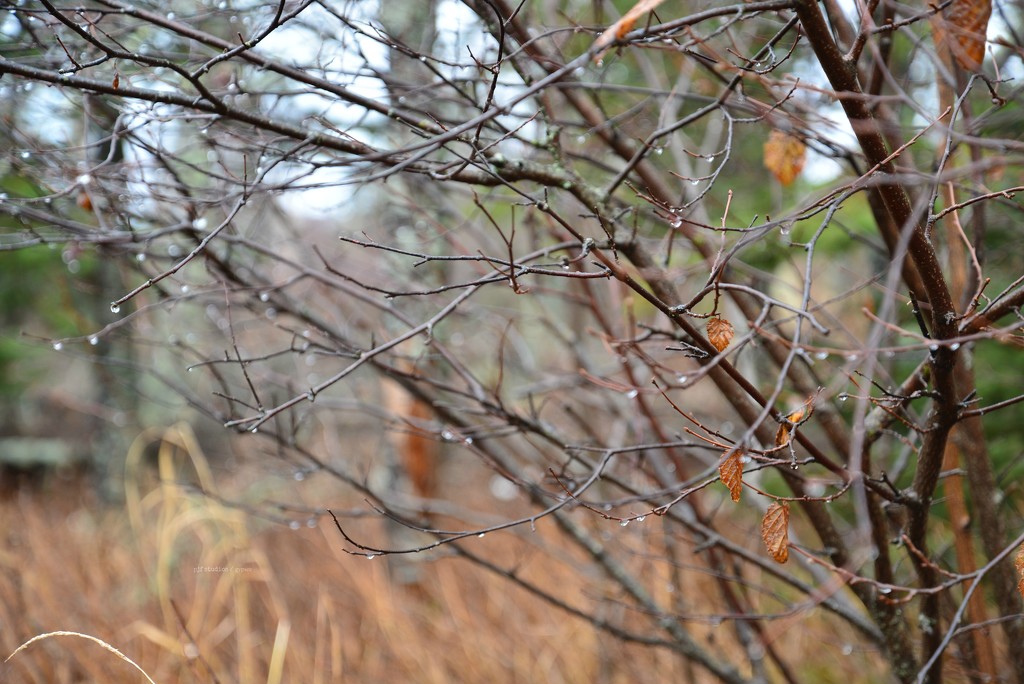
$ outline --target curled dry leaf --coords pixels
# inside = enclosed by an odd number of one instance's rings
[[[763,162],[765,167],[772,172],[782,185],[789,185],[795,180],[804,166],[806,155],[806,147],[802,141],[795,137],[778,130],[773,130],[764,145],[763,154]]]
[[[774,502],[768,508],[762,521],[761,532],[765,545],[775,561],[779,563],[785,563],[788,559],[788,536],[789,506],[785,503]]]
[[[780,424],[775,437],[775,446],[783,446],[789,442],[790,434],[789,425],[785,423]]]
[[[805,419],[805,417],[809,417],[809,411],[813,411],[808,405],[795,410],[788,414],[785,418],[785,422],[781,423],[776,433],[775,442],[776,446],[783,446],[789,442],[791,431],[791,426],[795,426]]]
[[[739,502],[741,497],[743,468],[742,463],[742,451],[735,451],[722,461],[719,466],[719,472],[722,483],[726,485],[729,490],[733,502]]]
[[[93,204],[91,199],[88,193],[83,190],[78,193],[76,200],[78,206],[86,211],[93,211]]]
[[[1015,558],[1015,566],[1019,577],[1018,588],[1020,594],[1024,598],[1024,544],[1022,544]]]
[[[969,71],[979,71],[984,58],[987,28],[991,16],[992,8],[991,0],[954,0],[932,20],[934,41],[939,48],[947,50],[961,67]]]
[[[725,319],[717,316],[709,320],[706,327],[709,341],[721,353],[729,344],[734,335],[734,329],[731,323]]]
[[[599,36],[595,42],[594,48],[602,51],[617,40],[621,40],[630,31],[640,17],[658,7],[665,0],[639,0],[636,4]],[[594,57],[595,63],[603,57],[603,51]]]

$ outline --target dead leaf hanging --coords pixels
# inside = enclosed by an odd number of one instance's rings
[[[1022,544],[1015,558],[1015,566],[1019,577],[1018,590],[1022,597],[1024,597],[1024,544]]]
[[[775,445],[781,447],[788,443],[790,434],[789,425],[785,423],[780,424],[775,437]]]
[[[741,451],[735,451],[722,461],[719,466],[719,472],[721,481],[729,490],[733,502],[739,502],[741,497],[743,468]]]
[[[731,323],[726,319],[716,316],[709,320],[706,327],[709,341],[721,353],[729,344],[734,335],[734,329]]]
[[[789,442],[791,431],[791,427],[799,424],[805,419],[807,410],[804,406],[793,411],[785,416],[785,422],[781,423],[776,433],[775,442],[776,446],[783,446]]]
[[[992,10],[991,0],[954,0],[933,19],[933,37],[937,47],[947,50],[961,67],[969,71],[978,71],[984,59],[987,29]]]
[[[779,563],[785,563],[788,559],[788,534],[789,508],[786,503],[773,502],[768,508],[762,521],[761,532],[765,545],[775,561]]]
[[[665,0],[640,0],[617,21],[610,26],[599,36],[595,42],[594,48],[602,51],[594,57],[595,62],[600,61],[603,56],[603,50],[616,41],[625,37],[632,29],[638,19],[642,16],[658,7]]]
[[[773,130],[764,145],[763,154],[763,164],[779,181],[784,186],[792,183],[797,177],[804,166],[806,155],[806,147],[802,141],[795,137],[778,130]]]

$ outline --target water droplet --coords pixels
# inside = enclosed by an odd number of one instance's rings
[[[266,302],[269,300],[270,296],[268,292],[262,292],[259,294],[259,298],[261,302]]]
[[[848,394],[844,393],[842,393],[837,397],[839,401],[843,402],[847,401],[848,397]]]
[[[254,434],[259,432],[259,426],[255,426],[249,431]]]
[[[454,433],[449,430],[443,430],[441,434],[441,438],[446,441],[452,441],[455,437]]]
[[[690,185],[693,186],[694,186],[698,185],[699,181],[698,179],[691,179],[690,181]]]
[[[703,158],[708,162],[713,162],[715,159],[715,155],[708,155]]]
[[[844,656],[848,656],[852,654],[853,650],[853,646],[850,644],[844,644],[842,647],[842,653]]]
[[[657,147],[656,149],[655,147],[655,154],[659,156],[663,154],[665,148],[661,147]]]
[[[892,587],[887,585],[881,585],[883,586],[879,586],[879,592],[886,595],[891,593],[892,591]]]
[[[626,396],[630,399],[633,399],[637,397],[639,393],[637,389],[633,389],[628,392]]]
[[[576,142],[581,145],[586,143],[587,139],[585,135],[581,135],[576,138]]]
[[[677,376],[677,382],[681,383],[681,384],[686,382],[689,378],[690,377],[686,374],[681,374]]]
[[[817,352],[814,356],[816,359],[820,360],[824,360],[828,358],[830,353],[822,351],[821,352]]]
[[[859,356],[856,354],[849,354],[845,357],[847,362],[854,362],[858,360]]]
[[[939,345],[935,344],[931,344],[930,346],[929,344],[929,350],[933,352],[937,351],[939,349]]]
[[[950,345],[950,350],[954,351],[958,350],[961,346],[961,344],[959,343],[954,343]]]
[[[59,341],[55,342],[54,342],[52,346],[55,351],[59,351],[63,349],[63,343]]]
[[[376,556],[375,554],[368,554],[364,557],[368,560],[371,560],[377,557]]]
[[[89,185],[92,180],[91,176],[88,174],[81,174],[76,179],[76,184],[83,186]]]
[[[21,159],[29,159],[31,156],[31,152],[27,151],[22,151],[20,155]]]
[[[296,481],[301,481],[305,480],[306,475],[303,470],[296,470],[293,475],[293,479]]]
[[[309,390],[306,395],[306,399],[311,403],[315,402],[316,394],[311,390]]]
[[[790,228],[786,226],[783,226],[780,230],[780,234],[783,236],[788,236],[790,233]]]
[[[472,437],[467,437],[463,442],[463,444],[467,446],[471,446],[474,442]]]
[[[98,337],[94,335],[89,337],[88,341],[90,345],[95,346],[97,345],[99,341]]]
[[[642,522],[645,520],[646,516],[640,516],[637,518],[637,522]]]
[[[627,527],[630,521],[628,520],[623,520],[619,523],[621,527]]]
[[[297,530],[301,528],[301,524],[297,521],[292,520],[289,524],[289,528],[293,530]]]
[[[110,309],[111,313],[115,313],[115,314],[120,312],[120,305],[113,301],[110,305]]]
[[[136,258],[137,262],[144,262],[147,258],[145,253],[138,253],[135,258]]]
[[[478,538],[484,538],[486,533],[485,533],[482,532],[477,535]]]
[[[307,519],[306,524],[307,528],[313,528],[317,527],[318,523],[318,522],[317,518],[313,517]]]

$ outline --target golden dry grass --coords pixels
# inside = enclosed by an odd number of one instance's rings
[[[209,465],[187,429],[164,434],[155,472],[142,464],[142,446],[155,437],[146,434],[129,456],[125,507],[100,504],[84,477],[21,489],[0,503],[0,526],[5,537],[0,558],[0,647],[5,657],[31,638],[54,631],[79,632],[119,650],[159,684],[194,682],[560,682],[711,681],[706,673],[664,650],[620,643],[587,623],[565,615],[503,579],[455,557],[422,561],[420,581],[411,587],[392,581],[387,559],[367,559],[346,554],[336,529],[322,518],[315,527],[268,524],[177,484],[187,478],[216,493]],[[63,634],[35,641],[0,667],[0,681],[34,682],[144,682],[146,677],[99,642]],[[577,568],[578,556],[545,554],[515,534],[494,534],[473,544],[473,552],[517,565],[520,576],[556,589],[559,597],[574,605],[594,606],[601,586]],[[817,615],[773,634],[777,647],[808,654],[791,658],[805,674],[820,667],[844,682],[870,681],[872,653],[843,664],[812,635],[828,628]],[[695,611],[714,608],[697,604],[716,595],[706,573],[684,573]],[[706,643],[731,639],[729,630],[693,623],[690,632]],[[651,580],[658,567],[643,561],[642,545],[658,535],[636,532],[638,571]],[[618,596],[609,593],[604,615],[627,625],[643,623],[616,608]],[[553,526],[540,521],[536,535],[553,535]],[[323,500],[325,490],[306,489],[304,496]],[[381,523],[373,519],[363,524],[366,534]],[[668,575],[648,584],[668,586]]]

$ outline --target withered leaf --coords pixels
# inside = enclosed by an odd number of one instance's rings
[[[774,502],[768,508],[762,521],[761,532],[765,545],[775,561],[779,563],[785,563],[788,559],[788,536],[789,506],[785,503]]]
[[[797,138],[779,130],[773,130],[764,145],[763,154],[763,162],[765,167],[772,172],[782,185],[789,185],[794,181],[804,167],[806,155],[806,147],[802,141]]]
[[[780,424],[776,434],[775,441],[776,446],[783,446],[789,442],[791,431],[791,426],[799,424],[812,409],[806,407],[802,407],[793,411],[784,417],[786,422]]]
[[[607,28],[595,41],[595,49],[600,50],[606,48],[616,41],[621,39],[631,31],[637,20],[646,13],[651,11],[658,7],[664,0],[640,0],[617,21]],[[603,51],[595,57],[595,61],[600,61],[603,55]]]
[[[733,502],[739,502],[741,497],[743,468],[741,451],[735,451],[730,455],[721,461],[719,468],[720,479],[730,491],[731,498]]]
[[[987,28],[992,10],[991,0],[955,0],[933,19],[934,41],[939,48],[947,50],[964,69],[971,71],[979,70],[984,59]]]
[[[1023,542],[1015,558],[1015,567],[1019,576],[1018,590],[1022,597],[1024,597],[1024,544]]]
[[[788,424],[784,423],[780,424],[775,437],[775,446],[782,446],[788,443],[790,432]]]
[[[709,320],[706,327],[709,341],[721,353],[729,344],[734,334],[734,329],[731,323],[726,319],[716,316]]]

